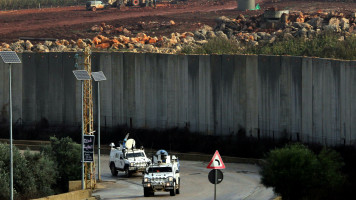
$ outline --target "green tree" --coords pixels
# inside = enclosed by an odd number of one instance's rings
[[[71,138],[67,137],[59,139],[55,137],[50,137],[50,145],[44,146],[41,151],[45,155],[51,158],[55,163],[57,167],[58,172],[57,181],[57,187],[62,191],[68,191],[68,181],[73,180],[77,180],[81,178],[81,149],[80,144],[73,142]]]
[[[340,172],[343,165],[341,158],[335,151],[324,149],[321,152],[318,156],[306,147],[300,144],[292,144],[280,149],[272,150],[266,157],[266,162],[261,171],[262,180],[261,181],[266,187],[273,187],[275,192],[281,195],[284,200],[313,199],[328,199],[329,195],[331,194],[344,183],[345,178]]]

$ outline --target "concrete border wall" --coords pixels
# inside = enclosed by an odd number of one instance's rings
[[[255,55],[186,55],[148,54],[109,52],[101,53],[95,52],[92,56],[92,71],[103,70],[108,80],[101,83],[101,121],[103,126],[110,127],[121,125],[150,129],[187,128],[191,131],[207,135],[230,135],[243,131],[254,137],[286,138],[307,142],[315,142],[332,145],[341,144],[353,145],[356,140],[356,122],[356,104],[352,102],[356,97],[356,61],[344,61],[303,57]],[[22,123],[29,126],[47,122],[50,126],[80,126],[80,84],[73,76],[75,53],[20,53],[23,64],[13,65],[14,123]],[[8,67],[0,61],[0,123],[6,124],[8,117]],[[93,84],[94,110],[96,114],[97,92],[97,84]],[[78,62],[83,62],[82,57]]]

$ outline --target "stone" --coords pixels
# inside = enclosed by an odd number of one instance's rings
[[[312,27],[313,25],[314,29],[322,28],[323,23],[323,19],[319,17],[315,17],[317,18],[313,18],[310,20],[306,22],[309,23]]]
[[[135,43],[134,44],[134,48],[143,48],[144,45],[142,43],[138,42],[137,42]]]
[[[342,30],[346,30],[349,29],[350,25],[349,24],[349,19],[343,18],[341,18],[340,23],[340,27]]]
[[[228,39],[227,35],[223,32],[222,31],[218,31],[214,33],[216,34],[216,36],[220,38],[223,38]]]
[[[196,41],[196,44],[202,45],[208,43],[208,41],[206,40],[199,40],[201,41]]]
[[[202,32],[196,31],[194,33],[194,39],[199,40],[204,40],[207,38],[203,35],[205,34],[200,33]]]
[[[332,26],[338,27],[340,24],[340,20],[337,18],[334,17],[330,19],[328,24]]]
[[[143,48],[144,50],[148,52],[152,52],[155,48],[153,45],[149,44],[145,44]]]
[[[37,44],[35,47],[36,51],[39,52],[49,52],[49,51],[48,47],[42,44]]]
[[[42,44],[48,47],[51,47],[53,43],[52,41],[46,41]]]
[[[292,24],[292,26],[299,29],[304,29],[302,28],[307,29],[311,29],[312,27],[313,26],[308,23],[300,22],[296,22]]]
[[[32,50],[33,45],[28,39],[25,43],[25,49],[30,51],[31,50]]]
[[[209,39],[215,38],[216,36],[215,32],[211,31],[208,31],[206,35],[206,38]]]

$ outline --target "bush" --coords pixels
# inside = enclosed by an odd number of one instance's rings
[[[313,199],[332,199],[333,195],[337,193],[340,188],[343,184],[345,180],[344,176],[340,172],[343,165],[341,158],[335,151],[323,149],[318,156],[304,146],[299,144],[295,144],[293,145],[287,145],[285,148],[273,150],[266,156],[266,163],[261,169],[262,183],[268,187],[273,187],[275,192],[281,195],[284,200]]]
[[[37,153],[31,154],[29,151],[25,152],[25,155],[21,155],[19,151],[16,147],[13,147],[13,163],[14,174],[13,178],[14,182],[14,199],[23,199],[36,198],[45,196],[53,194],[52,187],[56,179],[56,174],[52,172],[55,168],[54,163],[49,160],[49,158]],[[3,144],[0,143],[0,192],[0,199],[9,199],[10,193],[9,187],[10,183],[10,158],[9,145]]]
[[[60,192],[64,192],[68,191],[68,181],[73,180],[77,180],[81,178],[81,148],[80,144],[73,142],[71,138],[67,137],[60,139],[60,140],[55,137],[50,137],[50,145],[47,145],[42,148],[41,151],[43,154],[51,158],[55,163],[57,167],[58,172],[57,181],[56,185]]]

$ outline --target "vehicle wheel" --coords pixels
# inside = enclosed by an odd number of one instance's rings
[[[110,164],[110,168],[112,176],[117,176],[118,172],[116,169],[115,165],[116,164],[112,163]]]
[[[174,181],[173,188],[170,192],[170,196],[175,196],[176,195],[176,191],[175,186],[176,186]]]
[[[176,194],[180,194],[180,179],[178,182],[178,188],[176,190]]]
[[[96,11],[97,10],[96,7],[92,7],[92,11]]]
[[[139,4],[139,0],[132,0],[132,5],[134,6],[138,6]]]
[[[127,178],[131,177],[131,174],[128,168],[126,169],[125,170],[125,175]]]
[[[144,197],[149,197],[151,193],[149,189],[150,188],[144,188]]]

